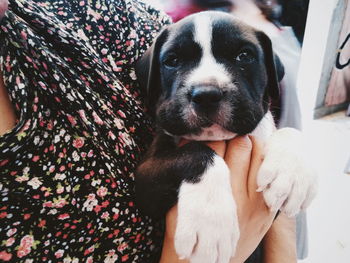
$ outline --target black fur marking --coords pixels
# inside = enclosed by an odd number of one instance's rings
[[[191,142],[181,147],[177,147],[172,137],[164,134],[159,134],[155,139],[148,154],[143,162],[141,163],[136,172],[136,197],[137,205],[147,214],[153,217],[162,217],[177,201],[178,190],[182,181],[196,183],[200,181],[201,176],[209,166],[213,164],[214,151],[202,143],[196,142]]]

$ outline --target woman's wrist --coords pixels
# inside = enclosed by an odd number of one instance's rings
[[[177,218],[177,205],[173,206],[168,212],[166,216],[166,230],[164,236],[162,252],[161,256],[160,263],[187,263],[188,261],[179,259],[174,246],[175,242],[175,234]]]
[[[264,238],[264,262],[269,263],[277,263],[281,262],[290,263],[297,263],[296,242],[296,223],[295,218],[288,218],[285,214],[281,213],[276,219]]]
[[[179,259],[174,246],[174,237],[169,235],[165,235],[163,243],[162,253],[161,256],[160,263],[188,263],[188,261],[186,260],[181,260]]]

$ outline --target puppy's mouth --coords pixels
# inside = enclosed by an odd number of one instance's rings
[[[177,124],[176,128],[175,126],[170,127],[166,125],[162,127],[165,133],[172,136],[176,136],[184,138],[189,140],[204,141],[213,141],[226,140],[234,138],[238,134],[225,128],[225,125],[231,117],[231,110],[225,110],[225,105],[221,105],[217,110],[210,109],[203,111],[197,109],[191,104],[182,109],[180,116],[181,121],[173,122]]]
[[[214,124],[209,127],[202,128],[200,132],[197,134],[187,134],[180,136],[182,137],[189,140],[202,141],[215,141],[228,140],[233,138],[237,136],[239,134],[231,132],[227,130],[221,126],[217,124]]]
[[[207,89],[200,87],[207,93],[191,93],[191,97],[189,98],[179,93],[174,98],[161,100],[157,108],[157,120],[158,126],[166,133],[173,136],[186,138],[192,140],[198,140],[202,141],[209,140],[227,140],[239,135],[247,134],[254,130],[263,115],[263,111],[255,104],[246,100],[244,96],[232,92],[228,93],[216,93],[216,89]]]

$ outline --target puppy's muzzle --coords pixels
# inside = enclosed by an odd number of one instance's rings
[[[209,111],[216,110],[218,107],[224,96],[224,92],[223,92],[218,88],[214,86],[207,86],[199,85],[201,86],[197,86],[193,87],[189,95],[189,98],[196,110],[201,111]]]

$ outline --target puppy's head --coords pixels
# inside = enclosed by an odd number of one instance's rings
[[[168,27],[162,31],[152,46],[137,64],[136,71],[140,83],[147,93],[148,105],[151,113],[156,117],[158,125],[168,134],[201,140],[225,139],[252,132],[268,110],[269,99],[279,96],[278,82],[284,76],[283,68],[277,57],[273,54],[270,40],[265,34],[246,25],[225,13],[208,11],[196,14],[188,17]]]

